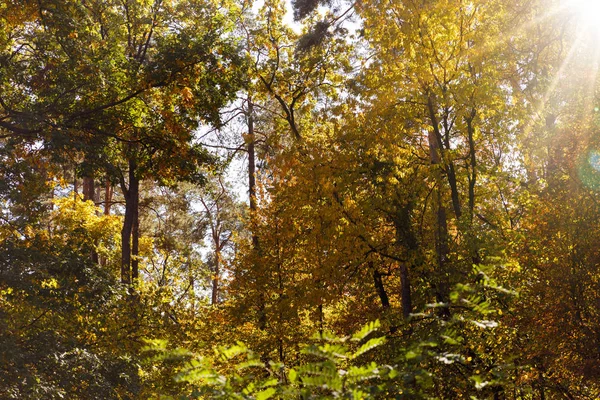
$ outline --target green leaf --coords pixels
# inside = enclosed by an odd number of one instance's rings
[[[290,369],[288,373],[288,378],[291,383],[295,383],[297,378],[297,373],[294,369]]]
[[[272,387],[270,387],[266,389],[257,393],[256,394],[256,400],[266,400],[270,398],[276,393],[276,389]]]
[[[352,355],[352,360],[371,350],[381,345],[386,342],[386,338],[383,336],[381,337],[373,338],[369,340],[365,343]]]
[[[238,364],[236,366],[237,371],[240,371],[249,368],[255,367],[264,368],[265,364],[258,359],[254,358]]]
[[[381,326],[381,324],[379,320],[375,320],[375,321],[370,322],[363,326],[360,331],[356,332],[352,337],[353,342],[354,341],[360,341],[364,339],[370,334],[378,330]]]

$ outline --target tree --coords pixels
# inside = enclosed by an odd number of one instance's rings
[[[3,67],[3,130],[32,141],[40,140],[58,154],[75,150],[83,155],[85,173],[91,175],[98,169],[105,170],[120,184],[125,200],[125,216],[122,234],[122,281],[127,284],[137,277],[136,261],[137,243],[136,225],[139,199],[139,181],[147,177],[159,180],[193,178],[198,166],[209,161],[209,157],[192,143],[192,133],[201,121],[219,124],[219,108],[228,102],[240,83],[243,71],[234,40],[225,37],[232,24],[215,5],[195,1],[173,4],[162,2],[94,2],[81,4],[48,1],[37,5],[30,29],[19,26],[14,27],[4,48]],[[166,161],[175,154],[183,160],[175,165]],[[179,12],[186,9],[185,19]]]

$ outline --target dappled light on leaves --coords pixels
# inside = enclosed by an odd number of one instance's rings
[[[600,399],[600,273],[600,161],[599,120],[600,18],[596,2],[579,0],[376,1],[267,0],[262,2],[195,0],[28,0],[0,3],[0,392],[3,399],[330,399]]]

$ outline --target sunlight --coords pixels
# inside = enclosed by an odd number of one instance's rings
[[[600,40],[600,0],[569,0],[566,5],[566,6],[574,12],[578,20],[578,23],[581,24],[580,28],[587,30],[594,30]]]

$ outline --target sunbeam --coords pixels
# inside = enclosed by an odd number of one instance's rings
[[[567,8],[568,8],[574,12],[579,23],[582,24],[585,29],[592,29],[596,31],[596,33],[600,32],[598,28],[598,24],[600,21],[600,1],[596,0],[571,0],[566,3]]]

